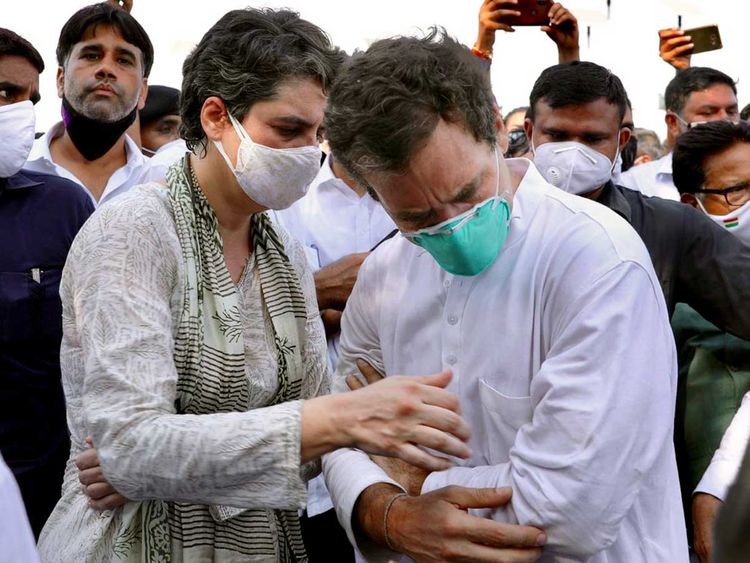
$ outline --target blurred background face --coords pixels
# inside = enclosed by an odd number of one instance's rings
[[[180,115],[166,115],[155,120],[145,125],[142,125],[140,130],[142,146],[146,149],[155,152],[164,145],[179,138],[179,128],[181,120]]]
[[[705,180],[703,189],[724,189],[737,186],[745,185],[745,189],[740,191],[733,196],[737,205],[729,205],[723,194],[700,194],[704,206],[707,212],[713,215],[728,215],[735,211],[743,204],[750,200],[750,143],[741,142],[735,144],[718,154],[707,158],[704,167]]]

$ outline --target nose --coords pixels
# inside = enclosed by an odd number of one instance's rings
[[[114,71],[114,59],[110,56],[102,57],[100,64],[96,71],[95,76],[98,79],[108,79],[113,80],[117,78],[117,77]]]

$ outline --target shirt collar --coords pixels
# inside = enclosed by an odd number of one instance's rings
[[[335,190],[339,192],[348,199],[359,201],[364,201],[364,198],[371,198],[368,193],[361,197],[341,179],[335,176],[331,166],[332,158],[329,154],[324,161],[318,174],[313,182],[311,189],[315,188],[319,190]]]
[[[53,140],[61,136],[64,132],[64,126],[63,122],[59,122],[53,126],[47,132],[34,142],[28,158],[28,162],[42,160],[50,164],[55,165],[50,152],[50,145]],[[124,168],[129,171],[135,167],[140,166],[146,162],[146,158],[141,152],[136,143],[127,135],[125,135],[126,164]]]
[[[629,203],[618,187],[617,188],[611,180],[605,184],[597,202],[611,209],[620,215],[629,223],[631,223],[631,207]]]

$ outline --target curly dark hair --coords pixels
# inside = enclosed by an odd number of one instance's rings
[[[254,103],[274,97],[285,80],[295,77],[308,77],[319,81],[324,91],[328,89],[345,58],[344,52],[332,45],[329,38],[321,29],[289,10],[258,9],[248,8],[228,12],[207,32],[185,61],[183,67],[183,82],[180,101],[180,114],[182,119],[180,134],[191,150],[206,149],[206,139],[200,120],[201,109],[207,97],[216,96],[224,101],[230,114],[240,122]]]
[[[467,48],[448,36],[444,30],[433,27],[425,37],[396,37],[375,42],[364,52],[356,52],[347,63],[331,88],[324,129],[334,155],[356,180],[368,187],[365,175],[373,171],[403,171],[414,152],[432,134],[440,119],[461,124],[478,140],[492,144],[496,142],[496,111],[488,73],[481,63]]]

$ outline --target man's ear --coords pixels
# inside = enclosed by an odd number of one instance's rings
[[[675,114],[669,111],[665,115],[665,123],[667,127],[669,138],[675,139],[682,133],[681,124],[679,120]]]
[[[503,155],[507,153],[509,146],[509,140],[507,128],[505,126],[503,118],[501,113],[500,108],[495,99],[493,99],[493,111],[497,136],[497,143]]]
[[[64,70],[62,66],[59,66],[57,70],[56,77],[56,84],[58,97],[62,98],[64,94]]]
[[[142,110],[145,105],[148,93],[148,83],[147,78],[143,78],[142,87],[137,106],[139,111]]]
[[[680,197],[681,202],[692,206],[692,207],[700,209],[696,198],[694,194],[690,193],[682,193]]]
[[[529,143],[529,147],[531,147],[532,141],[532,137],[534,126],[532,120],[528,118],[525,118],[523,127],[527,138]]]
[[[619,148],[621,152],[625,147],[625,146],[631,138],[633,133],[629,127],[624,127],[620,129],[619,136]]]

